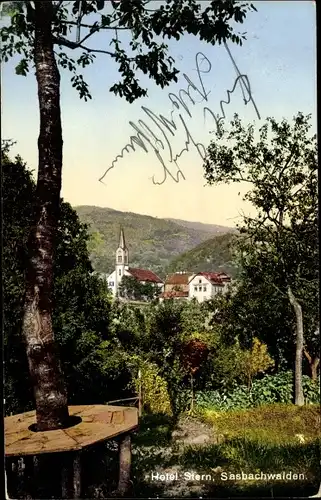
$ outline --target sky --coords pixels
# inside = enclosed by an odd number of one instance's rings
[[[253,209],[241,199],[247,186],[231,185],[207,186],[204,177],[203,162],[201,154],[213,138],[214,121],[208,112],[204,119],[204,106],[222,117],[221,100],[227,100],[227,90],[232,90],[238,76],[232,60],[224,46],[211,46],[190,35],[184,35],[180,41],[169,41],[169,54],[173,56],[180,73],[178,81],[163,90],[143,76],[139,80],[148,90],[148,96],[130,104],[108,91],[119,79],[116,63],[106,54],[98,54],[94,63],[83,71],[84,78],[88,82],[93,98],[85,103],[71,86],[69,72],[61,72],[61,103],[64,147],[63,162],[62,197],[73,206],[92,205],[161,217],[168,217],[228,226],[234,226],[240,219],[242,213],[253,214]],[[258,11],[249,13],[243,24],[238,26],[239,32],[246,32],[247,39],[241,47],[231,43],[227,44],[239,72],[248,76],[254,103],[244,104],[241,86],[237,83],[228,104],[223,107],[226,118],[226,128],[236,112],[245,124],[252,122],[259,128],[267,117],[292,119],[299,111],[312,114],[313,131],[316,131],[316,16],[315,1],[253,1]],[[20,154],[36,177],[37,170],[37,141],[39,130],[39,119],[36,80],[33,69],[27,77],[17,76],[14,70],[17,58],[2,65],[2,137],[17,141],[10,154]],[[151,131],[156,137],[155,142],[148,133],[149,144],[144,140],[143,147],[135,146],[135,151],[130,149],[114,162],[133,136],[137,136],[137,130],[142,132]],[[109,39],[105,32],[93,36],[88,42],[88,47],[108,50]],[[187,90],[190,80],[198,90],[190,90],[194,105],[185,96],[188,112],[178,100],[180,89]],[[187,150],[178,157],[177,164],[184,176],[176,183],[177,167],[170,160],[170,147],[174,158],[184,149],[188,135],[191,139]],[[173,120],[176,127],[174,136],[160,127],[159,116]],[[208,94],[206,102],[200,94],[201,83]],[[170,173],[164,181],[164,164]],[[112,165],[102,182],[98,181]],[[154,149],[159,151],[159,159]]]

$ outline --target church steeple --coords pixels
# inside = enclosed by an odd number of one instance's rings
[[[116,251],[116,264],[118,278],[124,274],[124,269],[128,268],[128,251],[125,240],[124,231],[122,227],[120,229],[119,243],[118,247]]]
[[[120,229],[119,246],[117,247],[124,249],[124,250],[127,249],[125,241],[124,230],[123,232],[123,228],[122,225]]]

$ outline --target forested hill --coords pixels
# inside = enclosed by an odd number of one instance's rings
[[[89,248],[92,263],[95,270],[108,273],[114,269],[115,253],[118,243],[120,224],[124,229],[126,241],[129,251],[130,266],[150,269],[162,276],[167,272],[168,267],[175,258],[196,247],[210,238],[225,233],[234,233],[235,229],[227,227],[172,219],[165,219],[128,212],[124,212],[106,208],[91,206],[79,206],[75,208],[82,222],[88,224],[91,237]]]
[[[235,228],[217,225],[191,221],[182,220],[178,219],[168,218],[169,219],[164,219],[170,221],[171,221],[186,228],[191,228],[200,231],[208,233],[210,233],[210,235],[217,234],[224,234],[228,233],[237,232]]]
[[[232,261],[232,243],[235,237],[234,233],[227,233],[206,240],[190,250],[172,259],[167,269],[170,272],[174,272],[178,270],[185,270],[193,272],[216,271],[222,271],[235,278],[238,270]]]

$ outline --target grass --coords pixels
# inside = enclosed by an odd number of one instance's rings
[[[135,452],[133,459],[134,477],[134,489],[138,497],[147,496],[167,496],[164,488],[145,479],[146,472],[179,466],[182,471],[193,471],[202,474],[211,474],[213,479],[199,495],[193,491],[190,496],[215,497],[256,497],[307,496],[315,494],[318,489],[320,478],[320,447],[321,441],[320,418],[320,408],[315,405],[300,407],[292,405],[272,405],[248,410],[223,412],[206,411],[202,413],[202,420],[210,424],[217,433],[225,437],[222,443],[190,446],[179,449],[174,447],[171,438],[171,432],[176,428],[173,419],[158,416],[144,417],[139,431],[135,437],[133,445]],[[237,480],[236,474],[248,474],[304,474],[300,479],[280,478]],[[172,446],[170,454],[163,451]],[[299,439],[296,435],[303,435],[304,442]],[[159,449],[158,444],[164,448],[162,453]]]
[[[235,474],[243,471],[248,474],[261,472],[268,473],[278,473],[291,471],[299,474],[304,474],[306,479],[312,479],[320,469],[320,440],[307,444],[285,445],[268,445],[256,440],[251,440],[246,438],[238,437],[226,441],[218,445],[208,445],[201,450],[194,447],[188,448],[180,458],[180,463],[186,467],[198,467],[209,471],[214,468],[213,465],[221,467],[225,471]]]
[[[171,433],[175,426],[175,418],[164,415],[158,414],[153,414],[151,415],[144,415],[140,421],[139,430],[134,437],[133,441],[136,446],[145,446],[145,447],[158,445],[159,446],[169,446],[171,442]]]
[[[226,412],[216,412],[209,410],[202,412],[203,419],[212,424],[218,433],[223,434],[229,438],[240,436],[266,443],[279,444],[283,443],[287,444],[300,442],[300,436],[302,436],[305,442],[312,441],[321,436],[320,413],[320,407],[316,405],[312,405],[299,407],[294,405],[280,404],[274,404],[245,410],[238,410]]]
[[[279,446],[265,446],[261,443],[241,438],[235,438],[219,445],[206,446],[201,450],[192,447],[185,451],[180,458],[180,462],[185,471],[192,468],[200,473],[208,473],[212,475],[214,485],[208,485],[207,495],[224,496],[286,496],[302,494],[302,496],[308,496],[313,494],[317,491],[320,479],[320,442],[310,443],[305,445]],[[300,478],[295,480],[290,477],[277,479],[277,475],[264,478],[264,474],[289,474],[301,474]],[[248,475],[246,479],[241,480],[237,475],[243,474]],[[256,474],[262,475],[262,479],[255,478]]]
[[[293,405],[272,405],[248,410],[223,412],[206,411],[202,413],[202,420],[207,422],[216,432],[225,436],[225,440],[216,444],[197,445],[180,447],[173,444],[172,435],[177,426],[175,419],[162,415],[145,415],[141,418],[138,431],[133,435],[132,480],[132,490],[129,497],[144,498],[168,497],[168,485],[150,481],[150,472],[160,472],[167,469],[177,469],[183,472],[210,474],[213,480],[207,483],[199,483],[199,492],[191,487],[189,497],[217,498],[300,497],[307,497],[317,492],[320,480],[320,447],[321,441],[320,418],[320,408],[316,405],[297,407]],[[83,452],[83,486],[85,493],[84,498],[109,498],[117,486],[118,468],[118,449],[116,441],[109,441],[107,447],[102,443]],[[280,479],[259,479],[238,480],[236,474],[271,474],[290,473],[304,474],[304,478],[299,480]],[[301,434],[306,440],[302,443],[294,435]],[[197,418],[197,424],[201,419],[200,414]],[[176,498],[184,496],[177,493]]]
[[[171,444],[171,434],[175,427],[175,422],[174,418],[169,416],[155,414],[157,415],[145,415],[141,418],[138,431],[133,437],[133,465],[132,470],[133,490],[132,492],[134,497],[161,497],[163,494],[163,487],[146,479],[146,474],[151,471],[155,471],[162,467],[166,467],[171,465],[175,459],[171,454],[166,454],[162,453],[162,449],[168,449]]]

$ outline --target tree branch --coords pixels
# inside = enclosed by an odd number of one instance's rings
[[[89,33],[81,40],[78,42],[80,46],[84,41],[85,41],[91,36],[95,33],[99,31],[100,29],[100,27],[98,27],[94,29]],[[80,25],[79,28],[80,30]]]
[[[100,49],[92,49],[83,45],[80,43],[73,42],[67,39],[60,37],[53,37],[53,42],[58,45],[62,46],[66,46],[67,48],[74,49],[80,48],[90,53],[102,53],[112,56],[110,57],[115,57],[115,53]]]
[[[274,288],[276,289],[279,294],[285,298],[288,298],[289,297],[288,293],[283,292],[277,285],[274,284],[276,283],[271,282],[273,283],[271,283]]]
[[[280,181],[282,176],[284,172],[290,164],[290,162],[293,156],[294,150],[294,144],[293,144],[288,157],[284,165],[279,172],[278,180]],[[276,166],[273,170],[272,175],[274,175],[278,166],[277,164]]]
[[[55,4],[53,15],[55,16],[59,10],[61,6],[64,2],[64,0],[60,0],[56,6]]]
[[[312,359],[310,355],[304,346],[303,351],[303,352],[307,359],[310,365],[311,363],[312,365]]]
[[[130,28],[124,27],[116,27],[111,25],[107,27],[108,26],[104,26],[98,25],[96,28],[92,25],[85,24],[76,22],[77,21],[61,21],[62,23],[70,25],[74,25],[77,27],[77,31],[76,42],[78,46],[83,43],[91,37],[94,33],[98,32],[103,29],[106,30],[115,30],[113,29],[122,30],[130,30]],[[80,27],[89,28],[93,31],[89,32],[83,39],[79,41],[78,38],[78,29],[80,34]]]
[[[77,27],[76,42],[79,43],[80,43],[80,35],[81,27],[82,13],[81,15],[82,7],[82,1],[79,1],[78,13],[78,17],[77,22],[76,21]]]
[[[111,25],[109,26],[99,26],[99,29],[106,30],[112,30],[116,28],[118,30],[130,30],[130,28],[128,27],[116,27]],[[63,21],[59,21],[64,24],[73,25],[77,26],[77,22],[75,21],[69,21],[61,20]],[[80,27],[89,28],[93,28],[93,25],[91,25],[82,23],[81,22]]]

